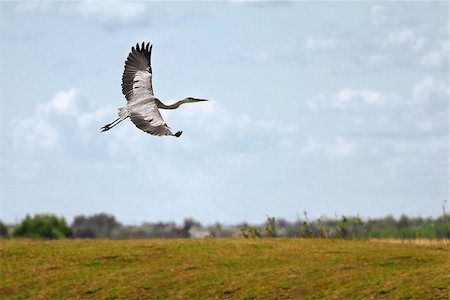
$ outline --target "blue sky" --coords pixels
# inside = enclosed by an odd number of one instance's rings
[[[414,216],[439,216],[443,199],[448,198],[448,167],[449,33],[448,2],[250,2],[234,1],[212,2],[164,2],[80,1],[76,2],[0,2],[1,142],[0,219],[15,223],[27,214],[50,212],[71,219],[76,215],[103,212],[111,213],[124,223],[137,224],[143,221],[178,221],[190,216],[206,223],[262,222],[268,215],[294,220],[306,210],[311,217],[359,214],[362,218],[406,214]],[[207,103],[190,104],[162,114],[171,129],[185,131],[180,138],[150,136],[138,130],[127,120],[107,133],[100,133],[100,127],[116,118],[117,108],[125,104],[120,85],[124,62],[132,45],[143,40],[154,43],[152,59],[154,94],[166,104],[188,96],[212,99]]]

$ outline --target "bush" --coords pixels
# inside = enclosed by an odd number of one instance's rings
[[[1,220],[0,222],[0,238],[7,238],[9,237],[8,228]]]
[[[276,221],[275,217],[269,217],[268,215],[264,228],[267,237],[277,237],[276,225]]]
[[[300,236],[304,238],[311,238],[314,236],[311,226],[312,228],[311,223],[308,218],[307,213],[306,211],[303,211],[305,219],[302,223],[301,231],[300,232]]]
[[[261,237],[261,235],[257,228],[256,228],[245,223],[240,226],[239,225],[240,235],[241,236],[245,238],[257,238]]]
[[[59,218],[53,215],[42,214],[38,214],[33,217],[27,215],[25,219],[21,222],[21,224],[14,229],[13,234],[14,237],[41,238],[52,239],[71,237],[71,232],[64,218]]]
[[[122,228],[122,224],[117,221],[114,216],[105,213],[101,213],[90,216],[79,216],[75,217],[71,228],[74,237],[79,238],[110,238],[115,237],[115,233],[116,233]]]

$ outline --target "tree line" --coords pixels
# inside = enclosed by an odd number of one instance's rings
[[[146,222],[139,225],[125,225],[117,221],[113,215],[102,213],[87,216],[81,215],[74,218],[73,222],[69,225],[65,218],[49,214],[27,215],[18,225],[8,225],[0,221],[0,237],[57,239],[62,238],[119,239],[140,238],[193,238],[216,237],[220,238],[229,237],[257,238],[270,237],[325,238],[359,239],[368,238],[387,238],[410,239],[418,238],[441,239],[450,239],[450,219],[448,214],[444,211],[443,215],[437,218],[410,217],[403,215],[398,218],[391,216],[364,220],[358,216],[343,216],[332,218],[323,217],[311,220],[305,211],[303,217],[293,222],[280,218],[268,217],[264,223],[255,225],[249,224],[244,222],[236,225],[225,225],[218,223],[211,225],[204,225],[192,218],[187,218],[180,225],[173,222]]]

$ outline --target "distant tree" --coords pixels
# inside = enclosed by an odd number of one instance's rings
[[[399,229],[406,228],[409,226],[410,226],[410,220],[406,215],[402,214],[399,219],[397,223],[397,225]]]
[[[397,226],[397,222],[393,216],[391,215],[389,215],[382,219],[379,219],[380,224],[381,224],[385,227],[392,227],[392,228]]]
[[[212,237],[223,237],[221,238],[229,237],[233,237],[235,234],[235,227],[233,226],[227,226],[223,225],[218,222],[217,222],[214,224],[207,227],[209,228],[207,228],[211,234]]]
[[[328,225],[327,227],[326,222],[323,221],[322,218],[318,218],[320,219],[317,219],[317,224],[319,233],[319,237],[322,238],[328,238],[329,236],[330,235]]]
[[[223,235],[223,225],[218,222],[217,221],[214,225],[210,226],[209,227],[210,232],[213,237],[222,237]]]
[[[275,237],[277,236],[276,227],[276,221],[275,217],[269,217],[268,215],[264,228],[267,237]]]
[[[111,233],[114,238],[119,238],[135,239],[146,238],[150,237],[148,230],[147,232],[148,227],[142,225],[138,226],[134,225],[128,225],[126,226],[122,226],[118,229],[113,230],[113,232]]]
[[[443,214],[441,218],[442,220],[439,225],[439,231],[445,230],[444,231],[443,237],[447,239],[447,241],[450,240],[450,218],[448,213],[447,212],[447,200],[446,198],[443,202],[442,206]]]
[[[195,226],[196,227],[200,227],[202,226],[201,223],[192,218],[186,218],[183,222],[183,230],[188,231],[189,231],[190,228]]]
[[[39,214],[32,217],[27,215],[25,219],[14,229],[13,234],[14,238],[15,237],[42,238],[51,239],[63,238],[71,236],[71,231],[66,222],[64,218],[59,218],[53,215],[47,214]]]
[[[348,230],[348,235],[354,238],[360,238],[362,237],[365,230],[365,225],[362,219],[358,216],[355,216],[348,218],[349,229]]]
[[[0,219],[0,238],[8,238],[9,236],[8,228]]]
[[[253,226],[248,225],[247,223],[243,223],[243,224],[239,226],[240,235],[245,238],[256,238],[261,237],[261,235],[257,228]]]
[[[117,221],[114,216],[105,213],[101,213],[86,217],[84,216],[79,216],[75,217],[71,227],[72,232],[74,237],[81,238],[109,238],[114,237],[115,233],[119,234],[119,230],[123,225]]]
[[[183,223],[183,227],[182,228],[183,232],[183,236],[185,237],[189,237],[190,236],[189,231],[192,227],[196,227],[200,228],[202,227],[201,223],[192,218],[186,218]]]
[[[308,218],[307,213],[306,211],[303,212],[305,220],[302,222],[302,227],[300,232],[300,236],[304,238],[309,238],[313,237],[313,233],[311,223]]]
[[[337,224],[338,228],[338,237],[343,238],[345,238],[344,239],[349,237],[349,234],[347,228],[348,219],[344,216],[343,215]]]

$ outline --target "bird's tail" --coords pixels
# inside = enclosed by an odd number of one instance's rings
[[[119,110],[118,114],[119,118],[123,120],[127,118],[130,114],[127,108],[128,107],[122,107],[117,110]]]

